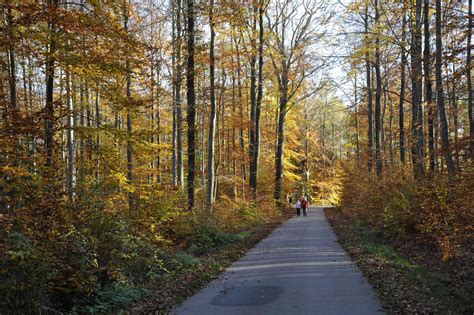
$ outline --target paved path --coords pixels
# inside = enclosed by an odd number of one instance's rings
[[[323,208],[310,208],[307,217],[295,217],[282,225],[223,273],[220,278],[210,283],[210,285],[189,299],[181,306],[173,310],[172,314],[288,314],[383,314],[382,309],[371,287],[337,241],[336,237],[324,215]]]

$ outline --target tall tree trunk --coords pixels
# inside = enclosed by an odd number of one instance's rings
[[[16,65],[14,47],[13,23],[13,19],[11,6],[10,2],[7,6],[7,16],[8,38],[8,46],[9,68],[9,75],[10,101],[10,106],[13,112],[12,115],[12,125],[14,125],[18,122],[14,119],[16,118],[17,104],[16,78]]]
[[[127,133],[127,179],[130,186],[133,182],[133,159],[132,134],[132,130],[131,103],[131,86],[130,61],[128,57],[126,57],[126,87],[127,109],[126,121]],[[127,2],[124,5],[124,28],[125,32],[128,32],[129,11],[128,12]],[[129,208],[130,210],[134,209],[135,205],[135,197],[133,192],[129,192]]]
[[[21,62],[22,75],[23,89],[24,99],[23,97],[24,103],[24,109],[27,117],[30,115],[29,102],[28,87],[28,83],[26,65],[26,59],[24,55]],[[26,147],[28,152],[31,152],[31,135],[30,131],[26,131]]]
[[[449,174],[452,175],[454,172],[454,165],[450,149],[449,138],[449,132],[445,109],[442,76],[442,51],[441,16],[442,12],[441,5],[441,0],[436,0],[436,72],[437,106],[439,115],[440,125],[442,150],[444,154]]]
[[[400,88],[399,111],[399,139],[400,161],[403,164],[405,164],[405,137],[404,114],[404,105],[406,78],[405,71],[407,60],[405,48],[403,45],[406,40],[406,13],[403,13],[402,28],[402,39],[400,73]]]
[[[440,150],[438,149],[439,145],[439,120],[439,116],[437,111],[437,107],[434,108],[436,109],[434,109],[436,113],[434,116],[434,140],[435,160],[435,171],[439,172],[440,158],[438,153]]]
[[[242,152],[240,164],[241,174],[241,178],[242,186],[241,184],[242,198],[246,197],[245,196],[246,169],[245,155],[244,154],[245,150],[244,125],[244,118],[243,95],[243,91],[241,67],[241,58],[239,45],[236,39],[233,37],[236,52],[237,68],[237,91],[239,106],[239,116],[240,120],[239,129],[239,142],[240,152]]]
[[[382,82],[380,70],[380,49],[379,26],[379,15],[378,0],[375,0],[375,26],[376,30],[375,47],[375,62],[376,82],[375,105],[375,130],[376,162],[376,172],[379,177],[382,172],[382,168],[381,147],[380,149],[381,143],[380,137],[381,129],[381,102]]]
[[[182,188],[184,184],[183,149],[183,118],[182,109],[183,107],[181,95],[182,69],[181,51],[182,45],[182,39],[183,33],[182,28],[181,5],[181,0],[176,0],[176,14],[176,25],[176,35],[174,43],[174,46],[176,58],[176,65],[173,69],[174,73],[174,89],[175,93],[174,95],[175,99],[174,100],[176,132],[176,184]],[[172,0],[174,4],[175,0]]]
[[[423,60],[425,83],[425,99],[426,105],[428,112],[428,139],[429,161],[429,168],[431,175],[435,170],[435,161],[434,138],[434,110],[433,97],[431,77],[431,63],[430,40],[430,33],[429,4],[429,0],[424,0],[424,45]]]
[[[257,57],[256,53],[257,47],[257,41],[256,37],[257,31],[257,13],[258,9],[256,6],[255,2],[253,2],[253,19],[252,28],[251,43],[250,72],[250,115],[249,138],[249,145],[248,152],[250,165],[249,166],[249,184],[255,198],[256,196],[256,182],[257,178],[256,169],[256,165],[254,164],[255,148],[255,139],[256,117],[256,93],[257,69],[256,71]]]
[[[188,189],[188,205],[190,210],[195,209],[195,167],[196,163],[195,158],[195,119],[196,115],[195,100],[195,76],[194,53],[194,42],[195,38],[194,29],[194,17],[195,13],[194,8],[194,0],[187,0],[187,30],[188,34],[187,43],[187,71],[186,75],[187,93],[187,119],[188,129],[187,133],[188,145],[187,152],[188,150],[188,176],[187,180],[188,184],[187,191]]]
[[[90,91],[88,82],[86,80],[86,105],[87,103],[86,110],[86,117],[87,129],[90,130],[92,126],[91,122],[92,118],[91,106]],[[89,134],[86,142],[87,152],[87,158],[89,162],[92,158],[92,139],[91,141]]]
[[[160,89],[160,81],[161,83],[160,73],[161,69],[159,64],[156,70],[156,77],[157,87],[156,98],[157,96],[156,103],[156,124],[157,132],[156,139],[158,146],[158,150],[156,160],[156,166],[157,172],[156,177],[157,183],[161,183],[162,179],[162,175],[161,150],[161,131],[162,133],[161,126],[161,116],[160,99],[158,94]]]
[[[54,85],[54,74],[55,60],[54,56],[56,49],[55,35],[56,29],[55,23],[52,21],[48,21],[49,42],[48,53],[46,59],[45,71],[46,75],[46,94],[45,117],[45,141],[46,161],[45,165],[50,168],[53,164],[53,145],[54,147],[53,139],[54,107],[53,101]],[[57,8],[58,0],[48,0],[48,5],[50,8],[50,12],[56,12]]]
[[[74,129],[75,123],[74,114],[74,110],[73,105],[71,101],[70,77],[69,66],[66,69],[66,99],[68,115],[67,118],[67,146],[68,150],[67,169],[67,190],[69,201],[72,202],[74,201],[75,182],[75,148]]]
[[[458,107],[457,101],[456,86],[456,73],[455,75],[456,70],[453,62],[452,86],[451,103],[453,121],[454,141],[454,157],[455,169],[459,171],[460,167],[459,151],[457,147],[458,143],[459,130]]]
[[[326,159],[327,161],[326,152],[326,122],[327,102],[327,96],[326,99],[324,103],[324,109],[323,113],[322,118],[320,116],[320,123],[321,129],[320,133],[321,135],[321,147],[323,163],[323,167],[322,171],[324,180],[326,177]]]
[[[283,180],[283,170],[284,172],[283,166],[284,160],[283,162],[284,144],[284,138],[286,119],[286,105],[280,105],[279,117],[278,124],[278,130],[275,166],[276,170],[275,185],[275,190],[274,197],[278,204],[281,199]],[[282,96],[279,102],[286,102]]]
[[[473,20],[474,18],[472,10],[472,0],[469,0],[468,11],[468,19],[467,52],[466,71],[467,81],[468,103],[469,122],[470,128],[470,152],[471,162],[474,162],[474,110],[473,105],[474,107],[473,101],[474,95],[472,87],[471,51],[472,47],[471,46],[473,27]]]
[[[411,126],[413,138],[412,153],[412,159],[415,178],[421,178],[425,176],[424,155],[423,115],[422,106],[422,28],[422,1],[417,1],[414,8],[412,26],[411,60],[412,76],[412,126]]]
[[[252,181],[253,187],[253,191],[255,195],[258,193],[258,170],[259,166],[260,144],[260,130],[261,110],[263,94],[263,51],[264,35],[263,16],[264,4],[263,0],[258,2],[259,8],[258,7],[259,25],[259,33],[258,56],[258,71],[257,88],[257,92],[255,114],[255,130],[253,162],[254,169],[253,170],[254,177]]]
[[[365,53],[366,73],[367,100],[368,112],[367,110],[368,132],[368,171],[372,173],[373,161],[373,98],[372,93],[371,70],[371,63],[369,50],[370,50],[369,28],[369,24],[368,3],[365,8],[364,25],[365,23],[365,44],[368,48]]]
[[[257,0],[254,12],[252,46],[256,50],[258,50],[258,75],[256,69],[257,57],[254,51],[251,60],[251,85],[250,89],[251,109],[251,119],[249,143],[250,173],[249,183],[255,198],[257,196],[258,174],[259,147],[260,143],[260,121],[261,109],[262,95],[263,47],[263,3]],[[257,16],[258,18],[259,31],[258,34],[258,49],[256,40],[257,28]]]
[[[10,131],[12,136],[13,136],[18,147],[21,145],[21,139],[17,129],[19,121],[19,111],[17,97],[17,68],[15,54],[15,50],[14,46],[15,40],[13,31],[14,27],[12,11],[11,4],[8,0],[6,19],[7,17],[8,60],[9,68],[8,75],[10,98],[10,102],[7,114],[8,114],[8,125],[11,129]],[[18,165],[18,160],[13,158],[12,161],[13,165]],[[14,149],[15,151],[18,149]]]
[[[387,147],[386,142],[386,127],[385,127],[387,107],[389,97],[388,96],[388,79],[389,73],[388,68],[383,75],[382,79],[382,88],[381,92],[383,97],[383,102],[380,103],[384,105],[381,107],[380,130],[380,143],[382,155],[381,153],[381,160],[382,166],[383,168],[384,159],[387,155],[386,151]]]
[[[215,59],[214,52],[215,30],[215,23],[213,15],[213,11],[214,1],[210,0],[209,9],[210,38],[210,48],[209,52],[210,62],[210,99],[211,111],[209,121],[208,164],[207,194],[207,204],[208,210],[212,211],[213,198],[214,186],[214,145],[215,135],[216,113],[215,86]]]
[[[85,86],[83,78],[82,79],[79,75],[79,96],[80,108],[79,123],[80,127],[84,127],[85,125],[85,117],[84,113],[85,105],[85,91],[84,86]],[[79,148],[79,159],[80,163],[79,174],[80,181],[82,184],[82,181],[84,173],[84,167],[85,145],[85,140],[83,135],[80,135]]]
[[[178,21],[175,13],[177,9],[176,7],[175,0],[170,0],[172,11],[172,34],[173,52],[171,57],[172,63],[172,69],[173,73],[172,80],[172,94],[173,98],[172,121],[172,181],[173,187],[178,187],[177,168],[177,119],[176,114],[177,108],[176,97],[177,93],[176,84],[176,69],[177,37],[176,30]]]
[[[359,131],[360,127],[359,120],[358,96],[357,91],[357,71],[355,71],[354,86],[354,99],[355,117],[356,137],[356,158],[359,163],[360,157],[360,136]]]
[[[126,122],[127,132],[127,179],[130,185],[133,183],[133,154],[132,139],[131,141],[132,135],[132,124],[131,109],[127,108]],[[127,106],[130,106],[131,96],[131,79],[129,74],[127,74],[126,93],[127,98],[128,102]],[[130,210],[134,208],[134,196],[132,192],[129,192],[129,208]],[[129,69],[129,63],[127,60],[127,69]]]
[[[26,67],[26,60],[24,55],[22,58],[22,61],[20,62],[21,66],[22,74],[23,87],[22,87],[24,96],[23,94],[24,106],[25,110],[29,109],[28,108],[29,101],[28,96],[27,80]]]
[[[99,89],[99,85],[97,81],[96,85],[95,98],[95,112],[96,126],[98,129],[101,125],[100,103]],[[97,158],[96,167],[96,179],[98,182],[100,172],[99,174],[100,156],[99,158],[100,150],[100,135],[98,132],[96,139],[96,155],[97,153],[96,160]]]
[[[223,97],[225,82],[225,72],[222,76],[221,90],[219,94],[219,97],[217,101],[217,109],[218,107],[216,124],[217,138],[217,156],[215,164],[215,174],[214,189],[213,200],[217,199],[217,193],[219,188],[219,173],[221,166],[223,163],[222,152],[224,148],[225,144],[225,135],[224,131],[225,121],[225,105]]]
[[[235,199],[238,196],[237,187],[237,135],[236,126],[234,122],[231,124],[232,130],[232,151],[233,149],[232,156],[232,182],[233,186],[232,191],[232,195]],[[236,108],[236,80],[235,71],[232,71],[232,116],[236,118],[237,117]],[[234,64],[234,56],[231,56],[232,64]]]
[[[200,142],[200,155],[201,177],[201,186],[203,190],[206,185],[206,178],[205,173],[206,169],[205,164],[206,160],[205,153],[206,148],[205,137],[205,116],[204,112],[199,112],[197,118],[199,125],[200,123],[198,130],[200,130],[200,141],[196,141],[197,143]],[[212,200],[214,200],[214,192],[212,195]],[[212,186],[215,187],[215,181]],[[199,132],[198,135],[199,137]]]
[[[155,64],[155,60],[154,56],[155,52],[151,52],[150,69],[150,75],[149,79],[150,87],[149,85],[150,91],[150,102],[151,106],[150,111],[148,114],[150,132],[149,135],[149,142],[153,145],[155,138],[153,130],[155,126],[155,82],[154,75],[155,67],[154,69]],[[152,157],[149,162],[150,172],[147,177],[149,185],[154,183],[154,171],[155,167],[154,158]],[[150,41],[154,42],[153,35]],[[158,155],[159,157],[159,152]]]
[[[59,146],[61,154],[60,156],[61,158],[59,165],[66,165],[67,163],[66,158],[67,160],[67,150],[64,150],[65,144],[66,142],[67,144],[67,130],[62,130],[60,133],[61,137],[60,139],[61,141]],[[59,98],[62,103],[62,97],[64,94],[64,82],[65,82],[62,68],[60,68],[58,77],[59,79]],[[67,177],[67,172],[65,167],[61,175],[65,178]],[[67,188],[67,182],[66,180],[66,184],[65,188]]]
[[[389,146],[390,152],[389,150],[390,157],[390,161],[392,168],[393,166],[395,161],[394,152],[394,134],[393,127],[394,113],[393,102],[389,94],[389,142],[390,148]]]
[[[276,155],[275,162],[275,185],[274,198],[277,202],[277,205],[281,205],[281,197],[283,190],[284,159],[284,146],[285,134],[286,120],[288,97],[288,83],[287,72],[285,67],[283,71],[281,83],[279,90],[280,95],[279,102],[278,128],[277,139]]]
[[[172,175],[172,183],[173,187],[178,187],[177,172],[177,141],[176,139],[177,131],[176,110],[175,104],[176,94],[176,90],[174,82],[173,85],[172,90],[173,100],[172,121]],[[173,68],[174,70],[174,65]]]

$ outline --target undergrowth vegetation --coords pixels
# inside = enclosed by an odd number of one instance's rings
[[[181,274],[202,264],[210,264],[207,257],[247,238],[259,226],[281,215],[273,206],[265,203],[257,209],[249,201],[224,199],[216,204],[212,213],[203,210],[191,212],[182,210],[181,205],[183,198],[177,191],[159,195],[145,192],[154,189],[151,185],[140,195],[151,197],[140,199],[134,212],[123,209],[126,204],[126,193],[121,193],[116,189],[91,193],[85,198],[78,199],[73,209],[59,201],[47,212],[42,209],[43,202],[37,202],[51,192],[44,190],[37,192],[45,195],[24,200],[2,223],[6,228],[0,232],[2,237],[0,264],[0,313],[15,314],[37,313],[47,311],[57,311],[81,314],[86,313],[104,314],[123,309],[152,293],[150,287],[156,288],[156,284],[173,281]]]
[[[430,245],[439,252],[444,260],[448,260],[462,254],[472,246],[474,229],[474,209],[471,204],[474,199],[474,176],[470,173],[463,173],[453,179],[441,174],[425,180],[414,180],[409,173],[401,170],[395,171],[382,177],[377,178],[363,170],[354,168],[348,171],[348,175],[345,179],[341,205],[344,212],[351,216],[362,220],[383,232],[386,236],[403,240],[415,238],[426,245]]]

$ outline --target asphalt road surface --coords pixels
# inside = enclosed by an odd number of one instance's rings
[[[371,287],[356,266],[338,243],[335,235],[326,219],[322,208],[313,207],[308,210],[308,216],[294,217],[282,225],[239,260],[230,267],[219,277],[198,293],[173,310],[171,314],[260,314],[383,314],[382,308]]]

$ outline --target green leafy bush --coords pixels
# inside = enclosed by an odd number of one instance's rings
[[[48,303],[48,283],[55,273],[51,262],[51,258],[45,253],[39,250],[21,233],[15,232],[10,234],[6,242],[6,248],[2,255],[0,262],[0,309],[6,313],[38,313],[40,309]]]
[[[98,291],[94,299],[89,304],[84,301],[75,301],[80,306],[74,306],[71,310],[71,314],[109,314],[115,311],[119,311],[125,308],[129,305],[137,301],[145,295],[150,294],[147,290],[139,288],[134,288],[119,282],[108,285],[99,291]]]

